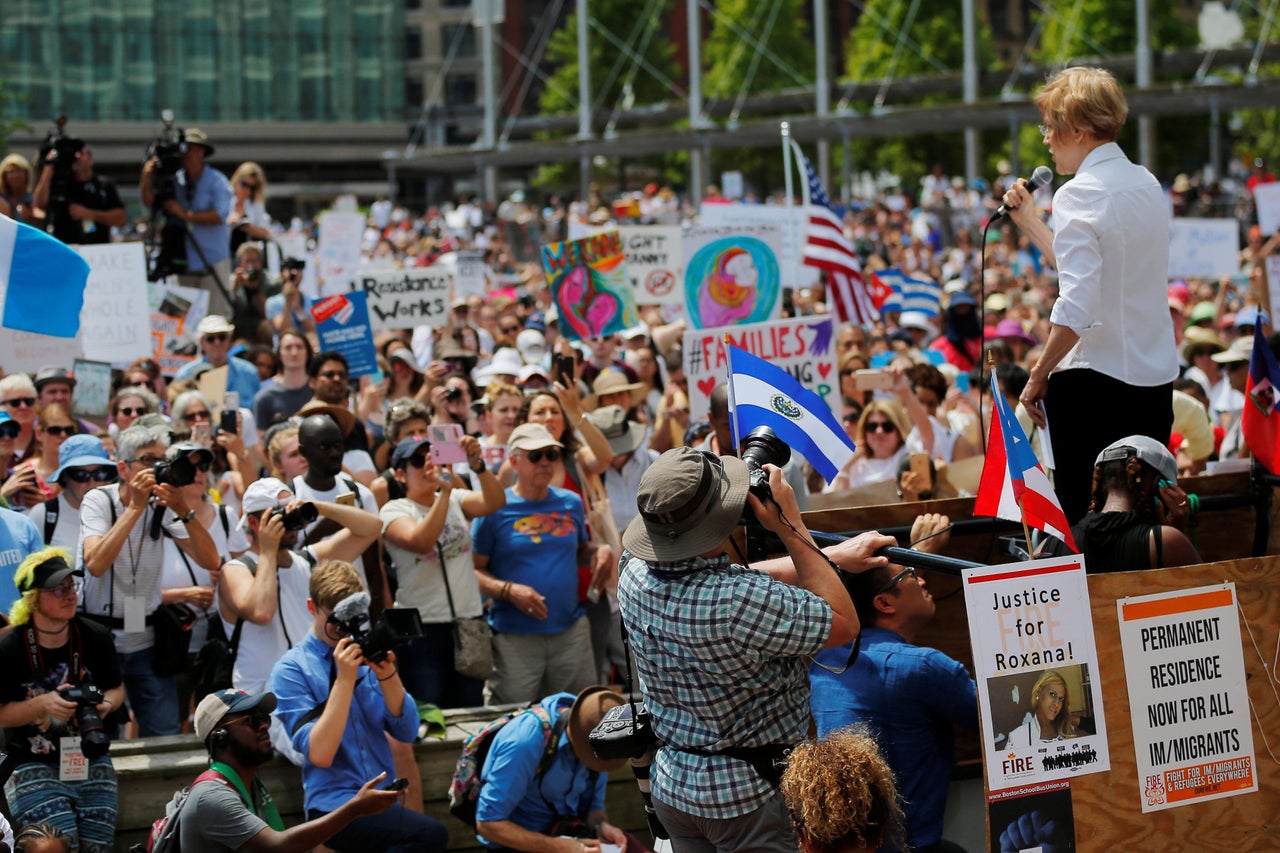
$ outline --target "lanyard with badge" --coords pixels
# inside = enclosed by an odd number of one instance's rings
[[[89,762],[84,753],[81,744],[81,738],[78,734],[59,737],[59,781],[65,782],[80,781],[87,781],[89,777]],[[70,624],[71,631],[68,640],[71,647],[71,657],[66,679],[67,683],[79,683],[81,670],[80,638],[78,626]],[[34,626],[29,623],[25,633],[29,661],[32,673],[37,677],[45,672],[42,650],[38,643]]]

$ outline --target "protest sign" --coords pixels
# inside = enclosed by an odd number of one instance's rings
[[[90,418],[106,418],[109,414],[109,403],[112,392],[112,367],[110,363],[77,359],[74,361],[73,374],[76,382],[73,394],[73,415]]]
[[[542,246],[541,254],[543,267],[559,312],[561,334],[570,340],[586,340],[616,333],[639,324],[634,291],[631,287],[619,233],[615,230],[575,240],[567,240]]]
[[[452,276],[449,270],[433,267],[380,271],[362,270],[357,277],[357,289],[365,296],[372,329],[409,329],[419,326],[444,326],[448,320],[449,291],[452,284]]]
[[[666,304],[683,305],[682,231],[679,226],[636,225],[619,227],[618,231],[622,242],[628,272],[638,304]]]
[[[331,210],[319,216],[319,234],[317,252],[318,295],[323,296],[348,290],[354,280],[361,261],[361,244],[365,223],[365,217],[358,212]]]
[[[344,294],[335,294],[314,304],[310,310],[317,327],[321,351],[335,350],[343,354],[347,360],[350,376],[355,377],[374,374],[378,369],[365,291],[359,290]]]
[[[688,229],[684,235],[683,252],[685,261],[684,296],[687,318],[691,327],[701,329],[760,322],[778,318],[781,307],[781,288],[779,264],[781,229],[771,226],[697,227]]]
[[[703,204],[698,223],[706,227],[776,227],[780,229],[780,246],[778,257],[782,287],[797,288],[813,286],[818,282],[820,273],[817,268],[803,265],[803,253],[808,233],[808,213],[804,206],[788,207],[773,205],[721,204]]]
[[[963,579],[984,733],[983,746],[989,790],[993,792],[1108,770],[1110,765],[1097,655],[1083,558],[1077,556],[963,570]]]
[[[1277,232],[1280,228],[1280,182],[1259,183],[1254,188],[1253,193],[1259,228],[1264,238]]]
[[[1116,601],[1129,697],[1139,787],[1143,813],[1258,791],[1249,704],[1234,583],[1126,598]]]
[[[487,292],[487,284],[486,267],[484,261],[484,252],[477,250],[463,250],[457,252],[457,259],[454,277],[454,298],[466,298],[474,295],[483,298]]]
[[[1239,227],[1235,219],[1211,219],[1173,218],[1171,222],[1169,252],[1169,277],[1198,277],[1232,275],[1239,271]]]
[[[194,333],[200,320],[207,314],[209,295],[207,291],[157,281],[149,286],[151,353],[164,375],[172,377],[177,371],[196,357],[198,346]]]
[[[81,332],[85,359],[125,365],[148,351],[150,340],[150,328],[147,309],[148,291],[146,259],[143,244],[136,242],[75,247],[90,265],[81,320]]]
[[[811,316],[762,323],[685,331],[683,341],[684,365],[688,385],[691,421],[707,419],[709,395],[716,386],[727,382],[728,362],[724,339],[727,333],[730,343],[789,372],[806,388],[819,394],[830,407],[840,402],[839,385],[835,367],[832,319]]]
[[[56,366],[71,369],[76,358],[82,355],[83,328],[78,336],[72,339],[6,329],[0,332],[0,364],[7,373],[23,372],[34,373],[44,366]]]

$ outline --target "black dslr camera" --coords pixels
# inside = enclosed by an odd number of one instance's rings
[[[280,516],[286,532],[294,532],[302,530],[318,518],[318,511],[313,502],[306,502],[291,511],[286,511],[284,507],[277,507],[272,510],[269,517]]]
[[[763,469],[763,464],[772,464],[780,468],[787,464],[791,456],[791,448],[768,426],[760,426],[750,432],[741,442],[740,456],[748,469],[749,491],[763,502],[772,499],[768,475]]]
[[[390,652],[414,639],[422,636],[423,630],[420,614],[416,608],[392,608],[384,610],[377,622],[367,629],[370,598],[368,592],[359,592],[345,598],[334,607],[329,620],[348,634],[361,648],[364,658],[372,663],[378,663],[386,659]]]
[[[174,126],[174,113],[167,109],[162,112],[163,126],[161,132],[150,144],[145,153],[144,162],[154,158],[156,162],[151,178],[152,201],[151,208],[151,227],[147,248],[149,281],[156,281],[173,274],[184,274],[189,267],[186,251],[186,226],[182,221],[164,212],[164,203],[176,197],[176,177],[183,165],[183,157],[187,149],[184,130]]]
[[[63,699],[76,703],[75,719],[81,736],[81,749],[87,758],[96,758],[107,754],[110,744],[102,718],[96,707],[104,701],[104,693],[93,684],[81,683],[62,692]]]
[[[167,459],[157,461],[152,468],[157,484],[166,484],[180,488],[190,485],[195,481],[196,469],[188,454],[184,453],[171,460]]]
[[[306,264],[306,260],[293,257],[285,258],[281,263],[281,269],[282,273],[287,272],[294,272],[301,273],[305,268]]]

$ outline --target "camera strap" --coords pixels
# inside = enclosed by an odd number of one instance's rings
[[[71,645],[71,659],[67,679],[69,683],[79,683],[81,666],[80,639],[78,625],[72,620],[69,624],[70,635],[68,639]],[[38,642],[34,623],[28,623],[25,634],[29,661],[33,675],[39,675],[44,671],[43,652]]]

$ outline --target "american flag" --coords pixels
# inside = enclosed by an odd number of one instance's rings
[[[803,256],[803,264],[823,269],[826,273],[829,306],[841,323],[869,324],[878,318],[878,313],[867,291],[861,272],[861,267],[852,245],[844,233],[841,220],[834,209],[811,163],[796,145],[796,151],[804,165],[809,189],[808,230]]]

